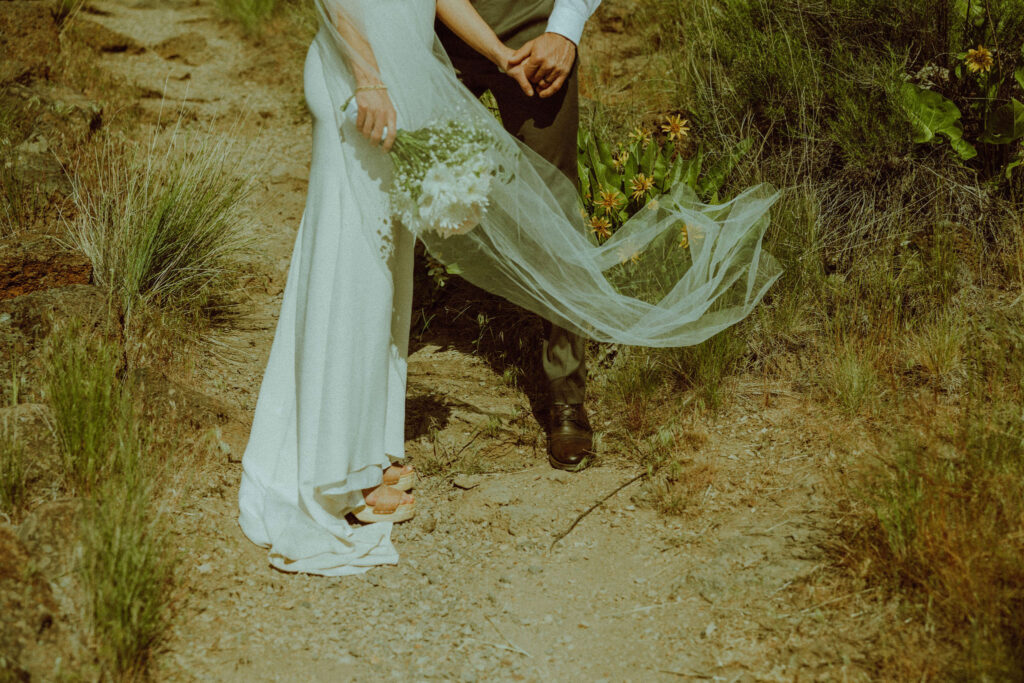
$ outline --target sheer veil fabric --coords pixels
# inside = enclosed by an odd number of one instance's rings
[[[452,118],[486,128],[500,143],[495,151],[512,180],[494,185],[482,223],[466,234],[445,238],[429,232],[418,235],[432,255],[446,265],[457,265],[463,278],[584,336],[600,341],[657,347],[692,345],[701,342],[748,315],[782,271],[776,260],[760,247],[778,193],[766,185],[753,186],[723,205],[702,205],[688,186],[681,184],[629,220],[606,243],[597,246],[585,225],[573,184],[527,146],[507,133],[493,115],[459,81],[427,18],[434,6],[429,0],[315,0],[322,20],[317,40],[342,137],[360,135],[343,109],[354,88],[353,67],[380,75],[398,112],[398,128],[412,130]],[[388,253],[388,225],[366,232],[383,254]],[[378,66],[366,62],[357,43],[363,40],[370,45]]]
[[[581,217],[573,184],[538,155],[504,131],[492,114],[460,83],[434,32],[435,0],[314,0],[322,22],[307,55],[303,87],[313,115],[313,155],[307,200],[288,271],[281,309],[245,452],[239,494],[239,524],[248,539],[269,550],[269,563],[280,570],[335,576],[360,573],[373,566],[398,562],[388,522],[350,527],[344,516],[362,503],[361,489],[379,485],[383,467],[404,456],[404,407],[414,236],[392,218],[388,198],[392,159],[358,132],[344,109],[355,89],[354,68],[380,76],[396,108],[399,129],[413,130],[453,118],[487,128],[511,180],[495,184],[481,223],[464,235],[444,238],[431,233],[420,236],[429,251],[444,264],[457,264],[466,280],[596,340],[651,346],[694,345],[747,315],[782,271],[760,245],[776,193],[759,185],[721,206],[701,205],[685,185],[651,203],[601,246],[593,241]]]

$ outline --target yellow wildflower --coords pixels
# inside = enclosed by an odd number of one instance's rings
[[[977,49],[969,49],[964,60],[969,70],[973,72],[988,72],[992,67],[994,63],[992,52],[980,44]]]
[[[661,126],[662,131],[667,134],[669,140],[683,140],[688,136],[689,130],[689,121],[677,115],[671,115],[666,118],[666,123]]]
[[[629,153],[623,150],[613,157],[613,165],[617,173],[622,173],[626,163],[629,159]]]
[[[599,198],[595,201],[595,205],[602,208],[606,214],[616,211],[622,205],[624,198],[622,194],[616,189],[602,189],[599,194]]]
[[[639,200],[647,195],[653,187],[653,178],[645,176],[643,173],[638,173],[631,181],[631,188],[633,189],[632,198],[635,200]]]
[[[640,144],[645,148],[652,139],[652,133],[648,130],[637,126],[630,134],[630,139]]]
[[[611,223],[607,217],[601,217],[594,215],[589,220],[589,225],[592,231],[599,239],[603,240],[607,239],[612,235],[611,228]]]
[[[681,229],[681,233],[680,237],[679,246],[682,248],[687,248],[689,245],[689,237],[688,226],[684,224]]]

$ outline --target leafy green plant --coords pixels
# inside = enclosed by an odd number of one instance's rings
[[[937,134],[943,134],[961,159],[967,160],[977,156],[977,149],[963,138],[964,130],[961,120],[961,112],[952,101],[935,92],[910,83],[904,83],[901,89],[901,103],[915,131],[914,142],[927,143],[933,140]]]
[[[715,203],[728,175],[752,146],[753,139],[745,138],[709,166],[702,148],[698,147],[696,154],[688,158],[683,156],[673,141],[685,139],[688,133],[688,121],[677,116],[669,116],[663,125],[668,137],[656,137],[648,130],[638,128],[632,133],[630,142],[618,144],[613,151],[612,146],[592,131],[581,126],[578,135],[578,170],[581,187],[582,208],[588,219],[590,228],[600,242],[608,238],[630,217],[646,206],[649,201],[669,191],[679,183],[684,183],[696,191],[703,200]]]

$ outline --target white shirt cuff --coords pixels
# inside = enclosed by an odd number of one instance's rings
[[[557,3],[550,15],[546,31],[559,34],[567,38],[578,46],[586,22],[589,17],[583,15],[576,10],[565,5]]]

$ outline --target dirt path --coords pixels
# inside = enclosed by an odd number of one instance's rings
[[[714,425],[693,425],[709,437],[686,467],[693,477],[704,477],[692,515],[666,518],[633,503],[639,484],[630,485],[590,515],[552,551],[549,544],[582,510],[637,473],[624,460],[606,452],[601,465],[572,476],[547,466],[526,396],[507,385],[480,359],[437,343],[425,343],[410,356],[409,453],[424,471],[446,459],[479,475],[429,475],[417,491],[418,517],[394,530],[401,564],[342,579],[280,573],[267,565],[266,552],[245,539],[236,523],[236,498],[242,453],[271,342],[288,262],[304,204],[310,149],[310,123],[302,103],[301,62],[280,62],[241,39],[237,27],[218,18],[212,2],[99,1],[83,17],[133,38],[148,50],[108,53],[103,64],[154,92],[145,107],[155,115],[165,86],[168,98],[188,97],[197,122],[251,111],[240,136],[260,135],[261,185],[248,210],[261,248],[249,282],[255,325],[235,333],[235,343],[252,351],[242,365],[201,357],[189,384],[237,409],[239,418],[222,431],[232,455],[212,465],[208,490],[180,510],[180,542],[187,553],[185,598],[158,675],[163,680],[329,681],[392,678],[476,680],[750,680],[865,679],[857,664],[873,632],[869,617],[857,615],[859,596],[836,596],[821,575],[822,560],[816,542],[823,504],[819,472],[835,454],[834,433],[806,429],[813,408],[784,392],[768,394],[753,384]],[[823,606],[842,602],[843,626]],[[838,632],[857,628],[854,641]]]

